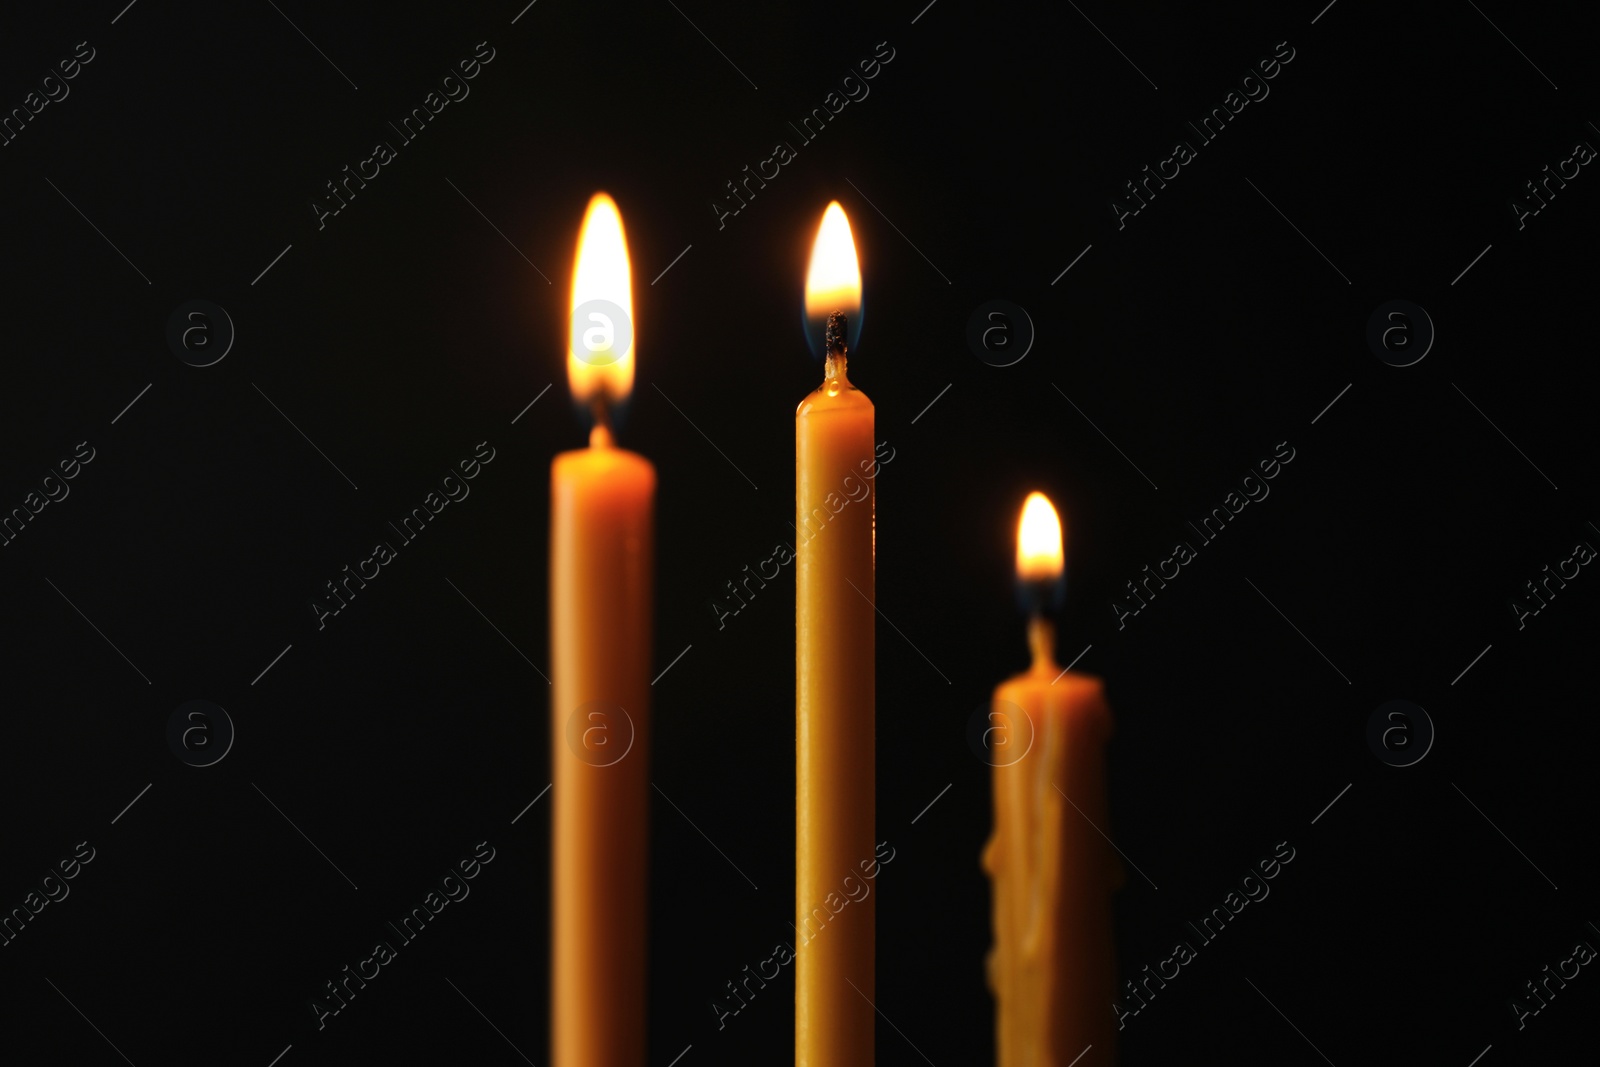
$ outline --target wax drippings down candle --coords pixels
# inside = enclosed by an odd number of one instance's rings
[[[1101,832],[1108,830],[1103,751],[1113,725],[1099,678],[1061,670],[1054,659],[1054,629],[1042,611],[1060,597],[1064,555],[1059,517],[1044,494],[1034,493],[1026,501],[1018,529],[1017,571],[1020,601],[1032,612],[1028,628],[1031,668],[996,687],[991,704],[988,753],[993,769],[994,829],[981,857],[992,882],[993,945],[987,961],[988,982],[996,1000],[996,1061],[999,1067],[1065,1067],[1092,1045],[1096,1065],[1113,1062],[1115,977],[1110,897],[1122,880],[1121,866]]]
[[[797,554],[796,671],[796,927],[802,939],[796,955],[795,1054],[796,1067],[871,1067],[874,1054],[874,895],[852,903],[818,930],[815,916],[845,878],[874,856],[875,471],[874,406],[847,378],[846,315],[860,311],[860,277],[848,223],[838,203],[830,203],[819,228],[806,285],[807,316],[814,320],[827,313],[824,383],[799,404],[796,413],[796,528],[804,527]],[[860,497],[851,488],[860,483],[868,487]]]
[[[610,414],[631,388],[635,350],[631,318],[630,273],[621,217],[610,197],[597,193],[584,220],[574,276],[567,376],[575,399],[596,417],[588,448],[558,454],[551,467],[550,582],[552,819],[551,916],[551,1063],[556,1067],[644,1067],[646,1051],[646,939],[650,737],[649,674],[652,611],[654,467],[645,458],[615,446]]]

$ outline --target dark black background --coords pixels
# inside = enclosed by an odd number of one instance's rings
[[[989,768],[965,746],[966,719],[1026,657],[1008,577],[1015,513],[1027,489],[1045,488],[1066,516],[1070,581],[1060,653],[1106,679],[1119,726],[1109,751],[1113,838],[1133,865],[1116,914],[1123,973],[1154,964],[1280,840],[1296,860],[1120,1034],[1123,1063],[1440,1062],[1533,1063],[1593,1048],[1592,966],[1519,1031],[1507,1002],[1594,930],[1593,576],[1586,570],[1519,631],[1507,599],[1595,531],[1591,315],[1599,179],[1589,166],[1519,232],[1510,198],[1596,132],[1591,44],[1575,13],[1363,4],[1229,5],[813,4],[783,12],[708,2],[520,5],[186,4],[118,1],[8,12],[0,29],[0,104],[9,110],[82,39],[97,57],[0,155],[6,342],[0,397],[0,505],[9,510],[84,439],[97,457],[0,555],[7,729],[3,909],[84,839],[97,857],[0,955],[7,1051],[19,1062],[170,1062],[386,1063],[442,1054],[488,1064],[547,1061],[547,797],[512,824],[548,779],[546,569],[548,460],[584,437],[564,397],[563,344],[573,242],[587,196],[610,190],[629,229],[640,349],[638,392],[622,436],[659,468],[657,668],[692,646],[654,688],[656,800],[653,814],[650,1063],[785,1063],[793,1053],[790,972],[718,1029],[710,1000],[790,934],[793,825],[792,571],[718,629],[709,598],[790,532],[793,406],[819,379],[797,323],[805,259],[823,205],[838,197],[855,226],[869,309],[851,367],[895,453],[879,486],[878,836],[897,851],[877,883],[881,1062],[990,1063],[994,1014],[984,983]],[[481,839],[497,854],[461,900],[319,1032],[306,1002]],[[308,602],[484,439],[497,455],[457,502],[321,632]],[[1270,89],[1120,231],[1109,200],[1282,40],[1295,50]],[[470,89],[319,232],[309,202],[485,39],[496,53]],[[1111,600],[1283,440],[1296,457],[1228,530],[1119,631]],[[709,203],[884,40],[895,51],[870,88],[721,230]],[[195,297],[225,306],[238,332],[227,359],[201,370],[178,361],[163,337],[171,310]],[[1371,310],[1395,297],[1426,307],[1439,337],[1422,363],[1387,367],[1363,340]],[[225,706],[239,733],[225,761],[196,770],[167,749],[167,717],[195,697]],[[1026,307],[1038,338],[1017,366],[988,367],[964,343],[967,315],[993,297]],[[1394,697],[1425,707],[1438,737],[1420,764],[1385,767],[1364,740],[1369,713]]]

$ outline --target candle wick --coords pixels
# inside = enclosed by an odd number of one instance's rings
[[[827,356],[831,358],[835,355],[843,356],[847,353],[846,339],[848,328],[848,318],[842,311],[835,311],[828,316],[825,332],[825,349]]]
[[[1054,660],[1054,626],[1037,611],[1031,615],[1028,626],[1028,640],[1032,656],[1032,669],[1035,674],[1054,674],[1057,669]]]
[[[848,329],[848,320],[843,312],[836,311],[830,314],[826,324],[824,380],[826,385],[830,386],[829,395],[834,395],[848,387],[847,374],[847,352],[846,337]]]
[[[593,399],[591,407],[594,423],[590,436],[590,448],[609,448],[615,443],[610,423],[610,412],[603,394],[599,394]]]

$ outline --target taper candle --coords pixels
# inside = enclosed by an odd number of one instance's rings
[[[824,383],[801,402],[796,411],[797,564],[796,663],[796,925],[801,941],[796,953],[795,1058],[796,1067],[869,1067],[874,1057],[874,894],[832,915],[823,905],[845,878],[874,856],[874,595],[875,469],[873,404],[846,376],[848,316],[859,314],[862,284],[848,221],[837,202],[828,205],[815,242],[806,287],[806,314],[813,323],[826,318]],[[866,485],[864,498],[853,496],[855,484]],[[827,930],[816,927],[819,907]]]
[[[1054,631],[1041,610],[1061,592],[1064,558],[1060,521],[1045,495],[1033,492],[1026,500],[1018,528],[1017,578],[1024,603],[1032,612],[1027,633],[1033,661],[1028,671],[1009,679],[994,690],[990,716],[994,827],[981,859],[992,881],[993,946],[987,960],[988,983],[996,999],[996,1061],[999,1067],[1066,1067],[1092,1045],[1095,1065],[1114,1062],[1113,1002],[1116,994],[1110,894],[1122,881],[1122,868],[1103,833],[1108,829],[1103,750],[1113,725],[1100,678],[1062,670],[1054,660]]]
[[[646,944],[650,710],[648,701],[651,640],[654,467],[643,457],[616,447],[608,419],[632,386],[635,351],[628,256],[621,218],[613,201],[603,193],[592,198],[580,235],[572,292],[568,376],[574,399],[596,413],[589,448],[560,453],[551,467],[550,586],[552,816],[551,921],[551,1061],[554,1067],[644,1067],[646,1047]]]

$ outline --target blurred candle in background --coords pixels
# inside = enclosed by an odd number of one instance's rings
[[[1101,831],[1108,831],[1103,749],[1113,723],[1099,678],[1063,671],[1054,660],[1054,629],[1044,616],[1045,608],[1059,605],[1064,586],[1064,551],[1060,519],[1047,497],[1035,491],[1027,498],[1018,525],[1016,563],[1019,599],[1030,615],[1028,638],[1033,660],[1029,670],[1002,683],[992,695],[988,751],[992,769],[994,828],[981,857],[991,881],[994,943],[987,961],[988,982],[996,1000],[996,1061],[999,1067],[1066,1067],[1091,1046],[1096,1050],[1086,1064],[1110,1064],[1114,1059],[1115,966],[1110,895],[1122,882],[1122,869]]]
[[[650,712],[648,700],[652,626],[654,467],[643,457],[615,446],[610,420],[632,387],[635,354],[629,262],[622,222],[614,201],[601,192],[591,199],[579,239],[571,299],[568,378],[574,400],[595,415],[588,448],[558,454],[551,467],[550,583],[552,816],[551,919],[551,1061],[555,1067],[643,1067],[645,1060]]]

